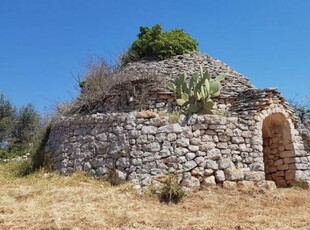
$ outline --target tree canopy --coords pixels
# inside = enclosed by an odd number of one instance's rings
[[[175,55],[179,55],[187,53],[198,50],[198,42],[188,34],[182,29],[174,29],[170,31],[166,32],[162,32],[162,25],[157,24],[151,28],[143,26],[140,27],[140,32],[137,39],[133,42],[128,51],[122,58],[123,63],[139,60],[143,58],[151,58],[164,59],[169,58]]]

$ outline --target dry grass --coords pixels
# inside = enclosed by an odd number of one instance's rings
[[[56,174],[40,172],[30,176],[21,178],[13,176],[12,164],[0,165],[0,229],[309,229],[310,223],[310,191],[295,188],[261,192],[255,191],[229,191],[221,189],[204,190],[187,196],[177,205],[168,205],[160,203],[156,196],[142,196],[136,193],[129,185],[125,185],[113,187],[106,183],[90,179],[79,173],[71,177],[62,177]]]

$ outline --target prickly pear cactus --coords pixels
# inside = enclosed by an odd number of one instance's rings
[[[177,105],[181,107],[185,112],[189,114],[198,113],[210,113],[214,105],[212,98],[220,95],[221,82],[225,79],[225,75],[220,75],[213,79],[206,70],[205,73],[200,65],[200,72],[196,73],[187,81],[188,77],[186,73],[182,74],[173,82],[168,82],[166,88],[174,93],[176,100]]]

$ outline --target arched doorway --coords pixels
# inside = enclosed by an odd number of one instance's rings
[[[263,136],[263,151],[265,170],[265,180],[273,180],[277,186],[282,187],[291,186],[295,178],[294,162],[294,146],[291,139],[291,132],[290,125],[284,114],[280,113],[274,113],[265,118],[263,122],[262,134]]]

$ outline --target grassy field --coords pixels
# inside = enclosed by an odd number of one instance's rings
[[[15,176],[16,165],[10,164],[0,164],[0,229],[127,229],[236,229],[310,229],[310,191],[295,188],[285,189],[278,189],[274,191],[260,191],[256,190],[244,191],[230,191],[222,189],[207,189],[188,195],[178,204],[161,204],[155,195],[139,195],[129,185],[113,186],[103,182],[90,179],[80,173],[69,177],[63,177],[53,173],[39,172],[26,177],[19,177]]]

